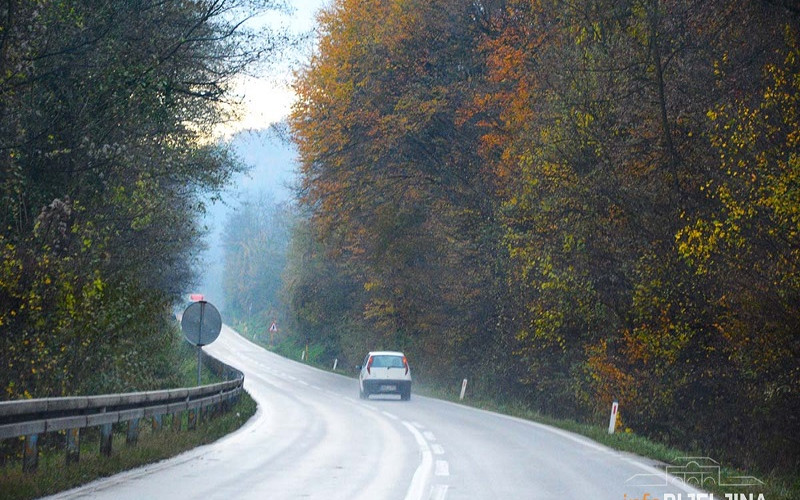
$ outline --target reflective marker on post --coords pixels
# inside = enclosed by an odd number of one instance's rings
[[[462,384],[460,395],[460,400],[463,400],[464,398],[468,380],[466,379],[467,378],[463,379]]]
[[[618,410],[618,401],[614,400],[612,404],[609,426],[608,431],[609,434],[613,434],[615,429]]]

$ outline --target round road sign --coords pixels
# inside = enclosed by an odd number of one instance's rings
[[[199,301],[188,306],[184,312],[181,321],[181,328],[187,340],[194,345],[199,346],[207,345],[213,342],[218,336],[221,330],[222,321],[218,310],[211,304],[205,301]]]

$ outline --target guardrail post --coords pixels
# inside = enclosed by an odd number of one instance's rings
[[[80,428],[66,429],[66,464],[79,463],[80,447]]]
[[[182,412],[178,411],[179,412],[175,412],[172,416],[172,430],[177,431],[175,432],[180,432],[182,425]]]
[[[198,412],[199,409],[192,410],[188,410],[187,415],[187,430],[193,430],[196,428]]]
[[[154,432],[158,432],[161,430],[162,426],[162,415],[158,414],[160,415],[153,415],[152,420],[152,431]]]
[[[31,435],[26,435],[25,437],[23,455],[23,472],[35,472],[38,467],[38,434],[33,434]]]
[[[135,418],[129,421],[128,420],[128,425],[126,439],[126,443],[128,446],[132,446],[136,444],[138,440],[138,427],[139,419]]]
[[[113,431],[112,424],[108,423],[100,426],[101,437],[100,438],[100,454],[106,456],[110,456],[112,451],[112,445]]]

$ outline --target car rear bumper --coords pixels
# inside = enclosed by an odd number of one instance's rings
[[[370,394],[402,394],[410,391],[411,381],[376,379],[366,379],[362,381],[364,389],[364,391]]]

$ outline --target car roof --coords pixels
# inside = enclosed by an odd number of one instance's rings
[[[402,352],[394,351],[372,351],[368,353],[368,355],[373,356],[401,356],[399,357],[405,356]]]

